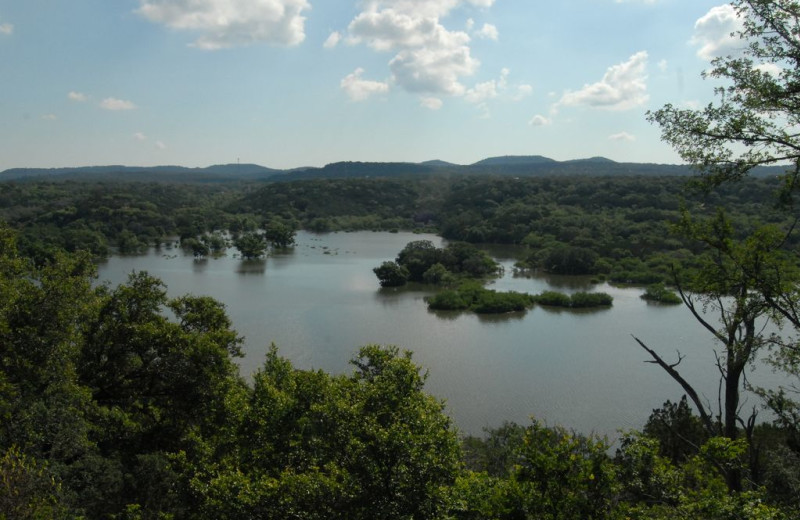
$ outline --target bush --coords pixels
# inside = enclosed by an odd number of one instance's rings
[[[571,302],[569,295],[554,291],[545,291],[534,297],[535,302],[541,305],[561,307],[570,307]]]
[[[524,311],[533,303],[531,297],[527,294],[515,292],[498,292],[490,290],[485,290],[480,296],[478,302],[473,307],[474,312],[481,314],[495,314]]]
[[[403,266],[399,265],[395,262],[391,261],[385,261],[380,266],[373,269],[373,271],[376,275],[382,287],[398,287],[406,284],[409,278],[409,271]]]
[[[465,310],[470,307],[470,303],[464,300],[457,290],[445,290],[427,299],[429,309],[436,310]]]
[[[576,292],[570,298],[572,308],[585,308],[605,306],[610,306],[613,302],[613,298],[609,295],[605,293],[596,293]]]
[[[613,298],[609,295],[605,293],[595,293],[577,292],[570,296],[566,294],[554,291],[546,291],[531,299],[541,305],[558,307],[575,308],[587,308],[605,306],[610,306],[613,302]]]
[[[648,301],[652,301],[667,304],[679,304],[683,302],[678,295],[666,288],[663,283],[656,283],[648,286],[644,294],[641,295],[641,298]]]

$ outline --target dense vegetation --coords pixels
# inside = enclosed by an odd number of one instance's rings
[[[353,358],[353,373],[338,375],[295,368],[273,348],[250,383],[241,379],[233,362],[241,342],[220,304],[208,297],[167,298],[161,282],[143,273],[133,274],[127,283],[115,288],[92,287],[93,267],[87,254],[57,254],[39,266],[18,253],[11,231],[0,229],[0,518],[191,518],[195,519],[286,518],[398,519],[557,518],[789,518],[797,504],[798,482],[784,477],[799,474],[797,444],[784,442],[790,432],[777,430],[762,447],[767,465],[757,475],[742,457],[742,444],[707,437],[684,401],[655,412],[643,433],[629,433],[613,457],[606,442],[533,421],[529,426],[506,425],[480,438],[460,439],[441,402],[424,393],[425,377],[408,355],[394,347],[366,346]],[[719,465],[743,467],[755,484],[746,492],[729,495]]]
[[[470,279],[479,279],[498,274],[500,267],[486,252],[466,243],[451,243],[442,248],[436,248],[429,239],[409,242],[398,254],[395,261],[387,261],[373,269],[382,287],[395,287],[405,285],[408,281],[436,285],[453,285],[457,280]]]
[[[0,182],[0,218],[19,231],[20,249],[37,259],[47,258],[54,246],[70,251],[87,250],[102,257],[114,250],[129,254],[178,238],[191,242],[216,231],[228,231],[235,239],[241,234],[260,230],[262,236],[273,222],[292,229],[317,231],[406,229],[438,232],[451,241],[521,244],[528,248],[520,265],[559,274],[586,274],[620,283],[672,283],[674,265],[686,271],[697,265],[696,254],[704,249],[701,243],[673,231],[682,219],[682,207],[697,216],[712,215],[714,207],[725,206],[738,237],[746,236],[763,223],[784,223],[790,216],[774,207],[774,194],[782,185],[775,179],[748,179],[705,194],[686,190],[684,177],[580,177],[558,178],[460,177],[435,176],[412,179],[340,179],[261,184],[176,185],[148,183]],[[793,235],[787,245],[796,245]]]

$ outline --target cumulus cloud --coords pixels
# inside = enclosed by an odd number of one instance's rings
[[[732,5],[727,4],[711,8],[707,13],[696,21],[693,35],[690,40],[690,44],[698,46],[697,57],[710,61],[717,57],[741,53],[744,47],[744,42],[732,34],[743,29],[743,23]]]
[[[134,139],[138,141],[143,141],[147,140],[147,136],[143,133],[141,132],[137,132],[133,134]]]
[[[439,48],[433,47],[424,47],[411,50],[404,50],[398,53],[389,63],[394,81],[400,86],[408,91],[413,92],[447,95],[462,95],[465,91],[465,87],[460,81],[461,77],[473,75],[480,63],[471,56],[469,48],[465,46]]]
[[[635,136],[624,131],[617,133],[608,136],[608,139],[614,141],[631,142],[636,140]]]
[[[663,59],[659,61],[657,65],[658,69],[662,72],[666,72],[668,68],[668,63],[666,59]]]
[[[465,31],[447,29],[440,20],[457,8],[469,6],[487,8],[492,6],[495,0],[364,0],[362,10],[349,24],[347,30],[347,41],[352,44],[362,44],[376,51],[395,53],[389,62],[393,83],[406,91],[424,94],[430,97],[463,95],[467,90],[462,80],[474,74],[480,66],[479,61],[472,56],[470,46],[471,38],[469,32],[474,26],[474,21],[468,20]],[[478,32],[484,37],[496,37],[497,29],[486,23]]]
[[[152,22],[163,24],[173,29],[194,31],[200,35],[192,45],[199,48],[211,50],[260,43],[265,43],[290,46],[300,44],[305,38],[304,26],[305,22],[304,11],[310,10],[311,6],[307,0],[139,0],[141,5],[137,12]]]
[[[8,23],[4,23],[0,24],[0,34],[5,35],[9,35],[13,34],[14,30],[14,26],[12,24]]]
[[[79,102],[84,102],[87,100],[87,96],[84,94],[79,92],[71,91],[67,94],[68,99],[72,101]]]
[[[352,73],[342,79],[340,85],[352,101],[363,101],[375,94],[387,93],[389,89],[388,83],[371,80],[367,80],[360,78],[364,71],[362,68],[358,68]]]
[[[100,103],[100,107],[106,110],[115,111],[123,111],[132,110],[136,108],[135,104],[130,101],[110,97],[103,99]]]
[[[521,84],[516,87],[516,93],[511,97],[515,101],[519,101],[531,95],[533,91],[533,87],[528,84]]]
[[[341,34],[337,31],[333,31],[329,36],[323,44],[323,48],[333,48],[337,46],[341,39]]]
[[[485,23],[480,30],[474,32],[473,34],[477,37],[483,39],[498,40],[499,36],[498,30],[495,26],[491,24]]]
[[[478,84],[472,88],[467,90],[464,96],[465,100],[471,103],[481,103],[498,96],[498,83],[494,80],[493,80]]]
[[[646,51],[642,51],[633,55],[625,62],[609,67],[601,80],[595,83],[585,85],[579,90],[565,92],[556,105],[565,106],[574,106],[585,105],[590,107],[611,110],[627,110],[646,103],[649,98],[647,93],[646,74],[648,55]]]
[[[41,119],[44,120],[53,121],[58,119],[56,115],[51,113],[49,113],[41,116]]]
[[[159,140],[154,143],[155,147],[160,150],[165,150],[167,147],[165,143]]]
[[[443,102],[441,99],[434,97],[422,97],[420,100],[420,105],[431,110],[439,110],[443,106]]]
[[[542,115],[538,114],[530,119],[528,123],[531,126],[546,126],[551,124],[552,120]]]

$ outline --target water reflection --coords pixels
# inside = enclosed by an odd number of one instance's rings
[[[196,273],[202,273],[206,271],[208,266],[208,260],[205,258],[195,258],[192,263],[192,270]]]
[[[462,311],[452,310],[438,310],[429,308],[427,313],[433,315],[442,320],[449,321],[453,321],[458,319],[463,313]]]
[[[512,312],[500,314],[489,314],[475,313],[481,323],[505,323],[515,321],[520,321],[525,318],[526,312],[524,311],[520,311],[518,312]]]
[[[539,305],[536,307],[540,308],[546,312],[551,314],[588,315],[601,314],[612,310],[613,306],[608,306],[584,308],[574,308],[543,305]]]
[[[236,269],[237,273],[245,275],[255,274],[258,275],[262,275],[266,272],[267,260],[265,259],[262,258],[258,259],[241,259]]]

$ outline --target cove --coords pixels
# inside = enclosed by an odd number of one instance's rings
[[[668,360],[677,360],[676,349],[686,356],[679,370],[712,404],[716,402],[718,379],[711,338],[684,307],[649,304],[641,299],[642,289],[589,284],[587,280],[558,277],[515,277],[507,247],[486,249],[505,267],[505,274],[488,287],[495,289],[538,293],[545,290],[606,292],[615,298],[612,308],[586,311],[555,310],[537,306],[526,313],[493,316],[429,311],[422,298],[434,292],[423,286],[381,290],[371,268],[393,258],[409,241],[425,239],[440,247],[443,240],[435,235],[375,232],[316,234],[298,231],[296,247],[260,261],[244,261],[232,255],[198,260],[176,248],[153,249],[143,256],[113,256],[99,266],[99,279],[113,285],[125,281],[131,271],[146,271],[162,280],[173,298],[187,293],[211,296],[224,303],[236,330],[245,337],[245,357],[238,361],[245,377],[260,367],[271,342],[297,367],[339,373],[351,371],[348,362],[365,343],[392,344],[413,352],[415,362],[430,373],[425,390],[446,402],[446,410],[462,433],[474,434],[511,420],[526,425],[531,416],[584,433],[592,432],[614,438],[620,429],[641,428],[651,411],[668,399],[676,401],[683,395],[677,384],[657,366],[645,363],[649,358],[631,336],[636,335]],[[747,376],[752,383],[773,386],[783,379],[762,366]],[[752,396],[747,406],[759,404]]]

